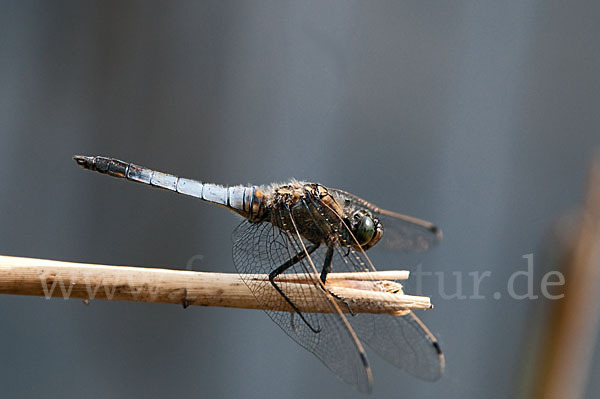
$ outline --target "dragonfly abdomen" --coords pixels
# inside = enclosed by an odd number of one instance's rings
[[[253,186],[240,186],[226,187],[214,184],[201,182],[157,171],[113,158],[98,156],[85,156],[77,155],[72,158],[83,168],[116,177],[172,191],[226,207],[253,222],[262,219],[264,211],[264,198],[261,190]]]

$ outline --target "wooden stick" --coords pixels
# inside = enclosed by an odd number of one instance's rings
[[[151,268],[86,264],[18,257],[0,256],[0,294],[26,295],[69,298],[120,300],[206,306],[215,306],[257,309],[264,309],[238,274],[199,272]],[[363,280],[376,278],[379,273],[339,273],[331,273],[328,277],[328,288],[349,303],[353,313],[384,313],[401,314],[411,309],[432,308],[429,297],[404,295],[400,284],[390,281],[377,281],[382,291],[364,289],[373,285]],[[302,312],[328,313],[333,310],[323,301],[315,300],[320,295],[307,295],[307,291],[321,289],[297,275],[290,275],[282,284],[291,300]],[[249,275],[248,284],[259,284],[268,296],[274,299],[267,310],[292,311],[291,307],[275,292],[266,275]],[[408,276],[407,272],[381,272],[384,280],[394,276]],[[339,306],[344,311],[348,311],[348,306]]]

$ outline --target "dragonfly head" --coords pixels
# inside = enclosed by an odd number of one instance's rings
[[[368,250],[380,240],[383,234],[383,227],[379,221],[370,214],[364,210],[356,210],[347,222],[349,227],[356,240],[351,239],[351,246],[358,250]]]

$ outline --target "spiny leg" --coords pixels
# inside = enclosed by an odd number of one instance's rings
[[[320,278],[324,286],[325,284],[327,275],[331,272],[332,266],[332,261],[334,250],[333,246],[329,246],[325,255],[325,259],[321,273]],[[340,301],[345,304],[349,311],[352,316],[355,315],[350,306],[348,302],[344,299],[332,292],[328,289],[329,294]]]
[[[319,244],[313,244],[306,249],[306,252],[302,251],[297,254],[293,257],[274,270],[269,274],[269,281],[278,292],[286,301],[306,324],[314,333],[319,333],[321,329],[315,329],[305,318],[302,313],[298,308],[287,296],[274,280],[276,277],[285,272],[286,270],[314,252],[319,246]]]

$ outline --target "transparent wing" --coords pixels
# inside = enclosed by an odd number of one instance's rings
[[[436,339],[419,319],[411,311],[403,315],[375,314],[359,314],[347,317],[359,338],[386,360],[395,366],[419,378],[426,380],[437,380],[443,372],[445,361],[439,345]],[[349,240],[356,240],[338,215],[319,200],[314,198],[311,203],[318,209],[322,209],[321,217],[327,220],[329,226],[340,226],[336,232],[339,245],[336,246],[332,264],[332,272],[357,272],[370,273],[376,271],[364,250],[358,251],[349,246]],[[361,281],[361,288],[376,292],[385,290],[375,279],[371,281]],[[315,223],[320,226],[325,224]]]
[[[361,340],[388,362],[416,377],[429,381],[435,381],[441,377],[445,364],[445,360],[437,341],[422,322],[410,311],[407,315],[399,316],[384,314],[358,314],[349,318],[350,323]]]
[[[234,232],[234,241],[233,258],[235,266],[246,283],[244,276],[250,274],[268,274],[300,253],[305,257],[289,268],[274,281],[287,297],[297,297],[311,295],[313,301],[319,301],[332,307],[332,313],[302,313],[303,321],[297,312],[289,311],[266,311],[273,321],[294,340],[321,360],[325,365],[346,382],[355,386],[362,392],[370,392],[372,387],[371,371],[363,348],[345,317],[336,306],[330,295],[325,289],[309,287],[284,281],[286,274],[302,274],[315,285],[322,287],[314,268],[323,263],[326,249],[320,247],[312,251],[310,255],[306,253],[311,244],[302,238],[291,225],[291,232],[284,231],[267,222],[251,223],[243,221]],[[267,307],[275,301],[280,302],[280,294],[273,289],[269,280],[259,285],[248,285],[260,304]],[[313,298],[316,292],[319,298]]]
[[[339,202],[349,201],[355,206],[369,210],[379,219],[383,226],[384,232],[381,242],[376,246],[392,250],[415,251],[425,251],[440,241],[442,237],[442,233],[440,229],[432,223],[424,220],[379,208],[373,204],[355,195],[339,189],[329,189]]]

